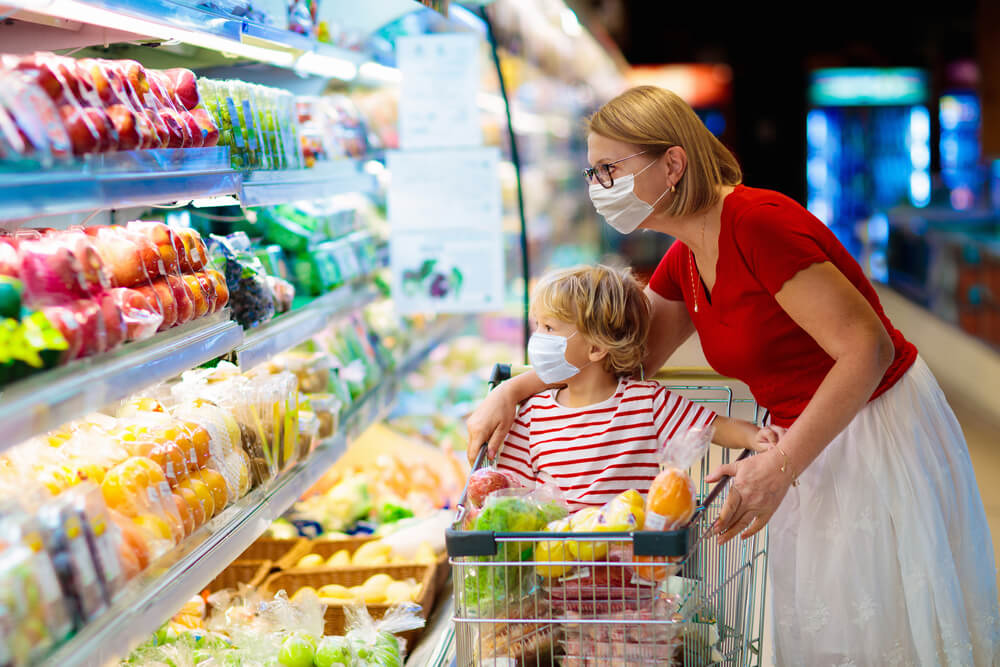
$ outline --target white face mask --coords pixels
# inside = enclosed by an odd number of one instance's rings
[[[630,174],[615,180],[611,188],[606,188],[598,183],[589,186],[589,195],[598,213],[605,218],[609,225],[622,234],[628,234],[634,231],[654,211],[654,207],[670,189],[665,190],[652,205],[641,200],[634,192],[634,181],[636,176],[644,171],[654,164],[654,160],[636,174]]]
[[[576,375],[581,370],[566,360],[565,355],[568,340],[578,332],[575,332],[568,337],[535,332],[530,336],[528,344],[528,357],[533,369],[541,380],[547,384],[552,384],[564,381]]]

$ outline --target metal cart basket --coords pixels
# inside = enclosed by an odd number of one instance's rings
[[[729,451],[713,446],[697,470],[689,471],[700,488],[698,509],[687,529],[671,531],[564,533],[540,532],[506,533],[463,530],[464,496],[456,523],[446,534],[454,587],[454,636],[457,667],[562,665],[614,667],[630,665],[760,665],[766,562],[766,530],[746,540],[735,539],[720,547],[709,533],[727,496],[726,479],[709,489],[703,480],[709,471],[729,458]],[[666,379],[670,389],[700,403],[710,404],[719,414],[732,415],[735,401],[730,387],[714,385],[674,385],[680,378],[676,373]],[[497,367],[491,385],[504,379],[504,367]]]

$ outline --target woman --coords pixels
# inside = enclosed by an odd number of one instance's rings
[[[935,380],[914,347],[891,325],[861,268],[825,226],[794,201],[775,192],[744,187],[738,162],[679,97],[661,88],[635,87],[606,104],[590,119],[588,145],[590,195],[598,211],[622,234],[640,228],[662,232],[676,238],[646,287],[653,313],[644,368],[653,373],[696,330],[707,360],[718,373],[744,381],[768,414],[778,442],[765,452],[714,470],[710,482],[731,474],[734,481],[715,528],[721,541],[752,535],[768,525],[775,661],[783,665],[994,665],[1000,658],[1000,617],[992,543],[962,431]],[[545,388],[530,372],[498,387],[468,420],[471,457],[485,440],[493,456],[511,426],[517,402]]]

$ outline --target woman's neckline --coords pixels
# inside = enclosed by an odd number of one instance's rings
[[[715,280],[710,290],[697,263],[693,249],[689,248],[690,258],[693,270],[697,277],[697,283],[691,287],[697,291],[699,283],[709,307],[713,304],[713,293],[719,285],[719,269],[721,265],[723,229],[727,215],[727,209],[730,203],[730,197],[746,186],[741,183],[733,186],[733,190],[722,198],[722,206],[720,211],[719,226],[716,242],[716,252],[714,272]]]

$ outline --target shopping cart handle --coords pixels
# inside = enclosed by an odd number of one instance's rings
[[[696,521],[705,510],[712,504],[725,488],[732,476],[726,475],[717,483],[696,510],[692,518],[690,523]],[[742,461],[751,455],[752,450],[748,449],[744,449],[740,455],[736,460],[736,462]]]

